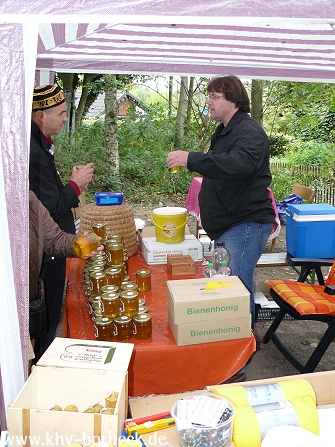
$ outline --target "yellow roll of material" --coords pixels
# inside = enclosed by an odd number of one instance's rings
[[[222,385],[211,387],[211,391],[223,395],[229,399],[235,404],[236,410],[236,414],[233,426],[233,441],[236,447],[260,447],[262,439],[259,421],[260,413],[255,411],[258,405],[266,405],[271,403],[287,401],[293,406],[299,427],[304,428],[317,435],[319,434],[319,423],[316,405],[316,398],[314,390],[310,383],[304,379],[293,379],[274,384],[267,384],[255,386],[227,386]],[[273,425],[281,425],[277,423]]]

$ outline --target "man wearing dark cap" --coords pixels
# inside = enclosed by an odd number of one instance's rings
[[[30,190],[34,191],[36,195],[47,209],[54,220],[64,232],[75,234],[75,227],[72,209],[78,206],[80,193],[87,190],[87,184],[92,180],[93,172],[93,162],[80,168],[73,167],[71,177],[67,184],[63,185],[55,165],[53,153],[54,149],[52,135],[60,134],[66,121],[68,120],[66,102],[62,91],[57,85],[36,86],[33,95],[31,133],[29,178]],[[37,362],[53,340],[58,325],[60,320],[65,282],[66,257],[53,257],[45,254],[40,276],[44,280],[47,309],[48,313],[48,333],[36,339],[35,344],[35,362]]]

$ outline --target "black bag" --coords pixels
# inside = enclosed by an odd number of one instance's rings
[[[47,312],[45,299],[44,284],[41,278],[38,283],[38,296],[33,300],[29,301],[29,329],[30,339],[34,339],[46,333],[48,329]]]

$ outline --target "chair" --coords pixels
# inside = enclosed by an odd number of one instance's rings
[[[335,295],[325,292],[326,286],[335,293],[335,259],[326,260],[291,258],[289,264],[293,266],[302,266],[302,272],[297,281],[285,280],[269,280],[265,283],[270,286],[270,294],[279,307],[279,312],[269,327],[262,340],[265,344],[272,340],[275,345],[288,361],[301,373],[308,373],[314,371],[335,335]],[[310,320],[319,321],[325,323],[327,327],[322,337],[306,363],[302,363],[284,344],[276,333],[276,331],[282,321],[287,314],[297,320]],[[308,284],[304,282],[312,270],[314,270],[318,279],[319,284]],[[321,267],[332,266],[325,283],[322,273]]]
[[[297,183],[293,183],[292,189],[291,193],[299,195],[302,199],[307,201],[312,204],[315,200],[316,196],[316,190],[312,188],[301,185]],[[273,253],[275,248],[276,238],[277,237],[275,237],[271,239],[271,243],[270,252]]]

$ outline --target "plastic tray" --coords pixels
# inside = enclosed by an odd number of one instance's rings
[[[117,205],[121,205],[123,201],[123,193],[119,192],[99,192],[94,195],[96,201],[96,205],[101,206]]]

